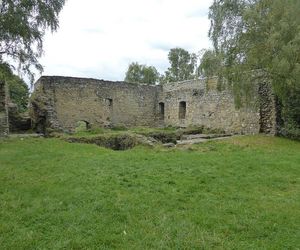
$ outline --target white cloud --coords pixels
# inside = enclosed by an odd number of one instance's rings
[[[100,0],[68,0],[60,16],[60,27],[57,33],[46,33],[44,46],[45,54],[41,61],[45,69],[44,75],[64,75],[101,78],[111,80],[122,80],[129,63],[135,61],[157,67],[162,74],[168,65],[167,55],[170,48],[181,47],[191,52],[197,52],[202,49],[210,47],[210,43],[207,37],[209,26],[209,21],[207,17],[208,9],[213,0],[126,0],[112,0],[108,1]]]

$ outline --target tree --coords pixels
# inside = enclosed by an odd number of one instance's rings
[[[7,64],[0,64],[0,78],[5,79],[7,84],[9,88],[9,94],[11,101],[17,105],[18,109],[19,112],[23,112],[27,110],[28,106],[29,96],[29,89],[26,83],[18,76],[14,74],[13,73]]]
[[[18,63],[20,72],[21,71],[28,74],[33,81],[33,74],[30,66],[32,66],[41,71],[42,67],[38,60],[38,58],[42,55],[43,49],[43,37],[47,28],[48,28],[52,31],[56,31],[58,27],[58,16],[66,0],[2,0],[0,3],[0,63],[10,62],[12,61]]]
[[[204,50],[202,55],[200,59],[200,64],[198,70],[200,75],[204,77],[209,77],[218,76],[221,69],[221,64],[222,60],[221,56],[217,54],[214,50]]]
[[[130,64],[126,73],[125,80],[127,82],[136,83],[153,84],[151,85],[156,84],[159,78],[159,74],[155,67],[151,66],[143,65],[136,62],[134,62]]]
[[[264,77],[271,80],[273,89],[282,104],[282,117],[286,125],[291,124],[300,131],[300,125],[299,120],[294,117],[300,117],[299,108],[294,105],[299,105],[300,95],[300,20],[299,12],[300,6],[300,0],[214,0],[213,4],[210,8],[209,16],[211,23],[210,35],[217,53],[222,55],[224,59],[224,69],[222,73],[236,89],[240,89],[239,93],[245,94],[243,90],[250,84],[250,80],[253,76],[253,72],[260,72],[259,76]]]
[[[197,57],[196,54],[192,53],[191,54],[187,51],[181,48],[174,48],[169,51],[168,57],[170,64],[170,68],[165,72],[165,76],[162,78],[162,82],[174,82],[187,80],[192,79],[195,77],[195,73],[197,61]]]
[[[23,112],[27,110],[28,109],[29,95],[29,89],[27,85],[19,76],[15,75],[14,75],[9,79],[7,81],[9,89],[10,98],[14,104],[15,103],[17,105],[18,109],[19,112]]]

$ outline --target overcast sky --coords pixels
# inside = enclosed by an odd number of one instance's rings
[[[43,75],[57,75],[87,77],[111,80],[123,80],[129,64],[136,61],[140,63],[154,66],[162,73],[168,68],[167,54],[171,48],[178,47],[197,53],[202,49],[212,47],[207,35],[209,27],[208,10],[213,0],[93,0],[67,0],[66,4],[60,15],[60,27],[56,33],[47,33],[44,40],[44,47],[45,53],[41,60],[44,70]]]

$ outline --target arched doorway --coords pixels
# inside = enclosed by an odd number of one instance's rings
[[[75,132],[79,132],[86,131],[90,128],[90,125],[87,121],[81,120],[76,123]]]

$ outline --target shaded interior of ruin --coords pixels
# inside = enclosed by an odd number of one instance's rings
[[[105,101],[106,99],[106,103],[108,107],[112,108],[113,106],[113,100],[110,98],[106,98]]]
[[[179,119],[185,119],[186,117],[186,103],[185,101],[181,101],[180,103],[179,101]]]
[[[164,120],[165,112],[165,104],[162,102],[160,102],[159,105],[159,118],[160,120]]]

